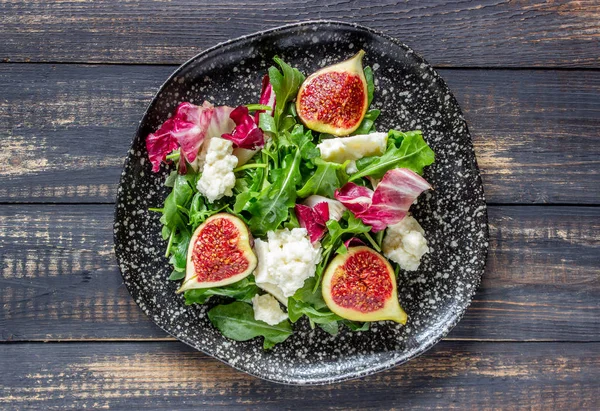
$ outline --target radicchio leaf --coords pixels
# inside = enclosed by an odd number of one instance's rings
[[[374,192],[368,188],[349,183],[335,192],[335,196],[340,201],[367,225],[372,226],[372,231],[377,232],[402,220],[417,197],[424,191],[431,188],[430,184],[416,173],[408,169],[401,168],[387,171],[378,185]]]
[[[261,95],[259,100],[259,104],[271,107],[271,110],[259,110],[255,112],[254,117],[255,123],[258,124],[259,122],[259,117],[261,113],[265,112],[272,116],[276,102],[276,97],[270,82],[268,75],[265,75],[262,80],[262,86]]]
[[[262,130],[258,127],[257,123],[253,117],[249,115],[249,109],[245,106],[240,106],[231,111],[230,118],[235,122],[236,126],[231,134],[222,134],[222,138],[232,141],[236,147],[253,150],[264,146],[264,135]]]
[[[342,188],[335,190],[335,198],[340,201],[343,205],[357,216],[364,213],[370,207],[372,202],[373,190],[363,186],[360,186],[354,183],[347,183]]]
[[[339,201],[322,196],[318,195],[311,195],[304,200],[303,203],[305,205],[312,208],[319,204],[324,202],[328,204],[329,208],[329,214],[328,219],[333,220],[339,221],[342,217],[344,212],[346,211],[346,207]]]
[[[366,244],[360,239],[356,237],[353,237],[344,242],[345,247],[347,248],[359,246],[365,246]]]
[[[295,204],[295,210],[300,226],[307,229],[311,243],[318,241],[324,236],[326,229],[326,223],[329,219],[329,205],[325,201],[314,206],[313,208],[300,204]]]
[[[211,103],[205,101],[200,107],[188,102],[181,103],[177,108],[173,116],[164,122],[155,133],[148,135],[146,145],[153,172],[159,171],[160,165],[173,150],[180,148],[181,152],[179,172],[184,174],[186,170],[186,161],[191,164],[195,162],[204,139],[212,132],[218,132],[218,136],[233,129],[235,125],[228,119],[232,109],[225,106],[215,108]],[[224,123],[223,117],[226,119]]]
[[[170,132],[177,127],[177,123],[172,119],[168,119],[156,132],[148,135],[146,139],[146,147],[148,152],[148,156],[151,163],[153,172],[158,172],[160,168],[160,164],[167,158],[165,157],[179,146],[176,138]],[[184,122],[181,126],[187,126],[189,123]]]

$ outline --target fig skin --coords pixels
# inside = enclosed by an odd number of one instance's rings
[[[177,293],[181,293],[187,290],[193,289],[217,287],[228,285],[241,280],[251,274],[256,267],[258,260],[252,249],[252,237],[245,223],[237,217],[226,213],[219,213],[210,217],[193,232],[188,248],[187,253],[186,276]],[[222,278],[210,280],[197,278],[199,274],[194,261],[195,248],[200,235],[209,236],[204,230],[215,225],[221,218],[225,229],[231,229],[238,235],[226,242],[211,243],[209,238],[205,243],[206,249],[213,251],[221,251],[225,255],[211,255],[214,259],[206,259],[206,251],[198,258],[203,258],[216,269],[221,268],[225,269],[229,268],[233,269],[242,267],[241,272]],[[215,242],[224,238],[215,238]],[[214,273],[203,273],[210,276]],[[239,257],[236,261],[231,258]]]
[[[362,121],[368,109],[368,99],[367,84],[362,65],[362,60],[365,52],[361,49],[356,55],[347,60],[321,69],[309,76],[302,84],[297,95],[296,104],[297,113],[303,124],[310,129],[318,132],[331,134],[337,136],[347,136],[357,129]]]
[[[349,320],[362,322],[390,320],[404,325],[407,320],[407,315],[401,307],[398,300],[396,280],[393,269],[387,260],[377,252],[366,246],[350,247],[347,253],[337,255],[330,263],[324,273],[322,285],[322,294],[325,301],[330,310],[341,317]],[[341,305],[340,295],[337,299],[333,294],[333,290],[340,282],[339,278],[348,267],[346,263],[352,258],[357,259],[362,258],[371,262],[367,265],[372,269],[376,265],[385,270],[384,277],[374,286],[382,286],[388,289],[389,295],[383,300],[381,307],[364,310]],[[367,292],[362,293],[351,297],[358,297],[357,303],[366,306],[370,305],[367,299],[373,297]],[[363,284],[376,279],[367,275],[359,278]]]

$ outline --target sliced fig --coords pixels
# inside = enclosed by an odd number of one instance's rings
[[[366,246],[350,247],[347,253],[336,256],[331,262],[324,273],[322,285],[322,293],[327,306],[336,314],[346,319],[356,321],[372,321],[391,320],[402,324],[406,323],[407,315],[399,305],[395,275],[393,270],[388,261],[378,253]]]
[[[216,287],[227,285],[241,280],[253,272],[257,264],[257,258],[252,249],[252,241],[248,229],[243,221],[232,215],[224,213],[219,213],[210,217],[195,230],[189,244],[187,254],[186,276],[182,285],[177,291],[177,293],[192,289]]]
[[[309,128],[319,132],[332,134],[338,136],[344,136],[348,135],[358,128],[367,111],[368,105],[368,99],[367,84],[363,70],[362,61],[365,52],[361,49],[356,55],[349,59],[340,63],[326,67],[312,74],[304,81],[299,90],[296,102],[297,113],[303,123]]]

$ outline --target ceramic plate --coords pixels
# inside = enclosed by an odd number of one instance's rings
[[[272,381],[293,384],[317,384],[330,383],[375,373],[402,363],[421,354],[440,340],[456,325],[469,304],[482,276],[488,245],[487,215],[482,185],[469,132],[457,102],[442,79],[425,60],[401,42],[366,28],[337,22],[306,22],[282,27],[226,42],[201,53],[180,67],[164,84],[144,114],[127,157],[119,186],[114,225],[115,250],[125,284],[138,305],[158,326],[181,341],[242,371]],[[180,102],[187,101],[200,105],[205,99],[217,105],[233,106],[258,101],[261,80],[275,55],[307,74],[327,65],[350,57],[360,49],[366,50],[365,64],[373,68],[376,81],[374,107],[382,111],[376,127],[380,131],[396,128],[402,130],[422,129],[425,138],[436,154],[436,163],[427,169],[424,176],[435,189],[423,195],[411,210],[425,230],[431,252],[424,257],[419,271],[401,273],[399,279],[399,299],[410,318],[405,327],[391,322],[373,323],[369,332],[352,333],[344,329],[335,338],[317,328],[313,330],[303,321],[296,324],[294,335],[270,351],[262,351],[262,339],[245,342],[236,342],[223,337],[206,318],[208,306],[185,306],[182,296],[174,295],[178,283],[166,280],[172,270],[163,255],[166,244],[160,234],[159,215],[148,211],[148,207],[159,207],[168,193],[163,184],[169,170],[152,173],[145,148],[145,137],[162,123]]]

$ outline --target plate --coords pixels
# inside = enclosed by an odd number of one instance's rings
[[[482,184],[467,126],[457,102],[442,79],[425,60],[401,42],[367,28],[338,22],[315,21],[285,26],[232,40],[200,53],[176,70],[160,89],[142,118],[126,160],[118,191],[114,228],[115,252],[125,284],[137,304],[159,327],[179,340],[244,372],[272,381],[291,384],[326,384],[372,374],[405,362],[423,353],[444,337],[457,323],[470,303],[483,274],[488,244],[487,213]],[[262,78],[275,55],[307,74],[329,64],[348,58],[362,48],[367,52],[363,64],[372,66],[376,82],[374,107],[383,111],[377,123],[377,130],[399,129],[403,130],[422,129],[426,140],[436,153],[436,163],[425,171],[425,177],[435,189],[421,196],[411,210],[425,230],[431,251],[424,258],[418,271],[400,273],[398,297],[410,318],[405,327],[391,322],[372,323],[370,331],[353,333],[343,329],[338,336],[331,336],[319,329],[311,329],[306,321],[297,322],[294,335],[271,350],[263,352],[261,339],[244,342],[235,342],[224,337],[211,325],[207,317],[207,306],[184,306],[183,297],[174,294],[178,283],[166,280],[172,270],[163,255],[166,244],[162,239],[158,214],[147,211],[149,207],[159,207],[168,193],[163,184],[169,170],[152,173],[145,148],[145,137],[156,129],[183,100],[199,104],[205,99],[217,105],[233,106],[258,101]]]

